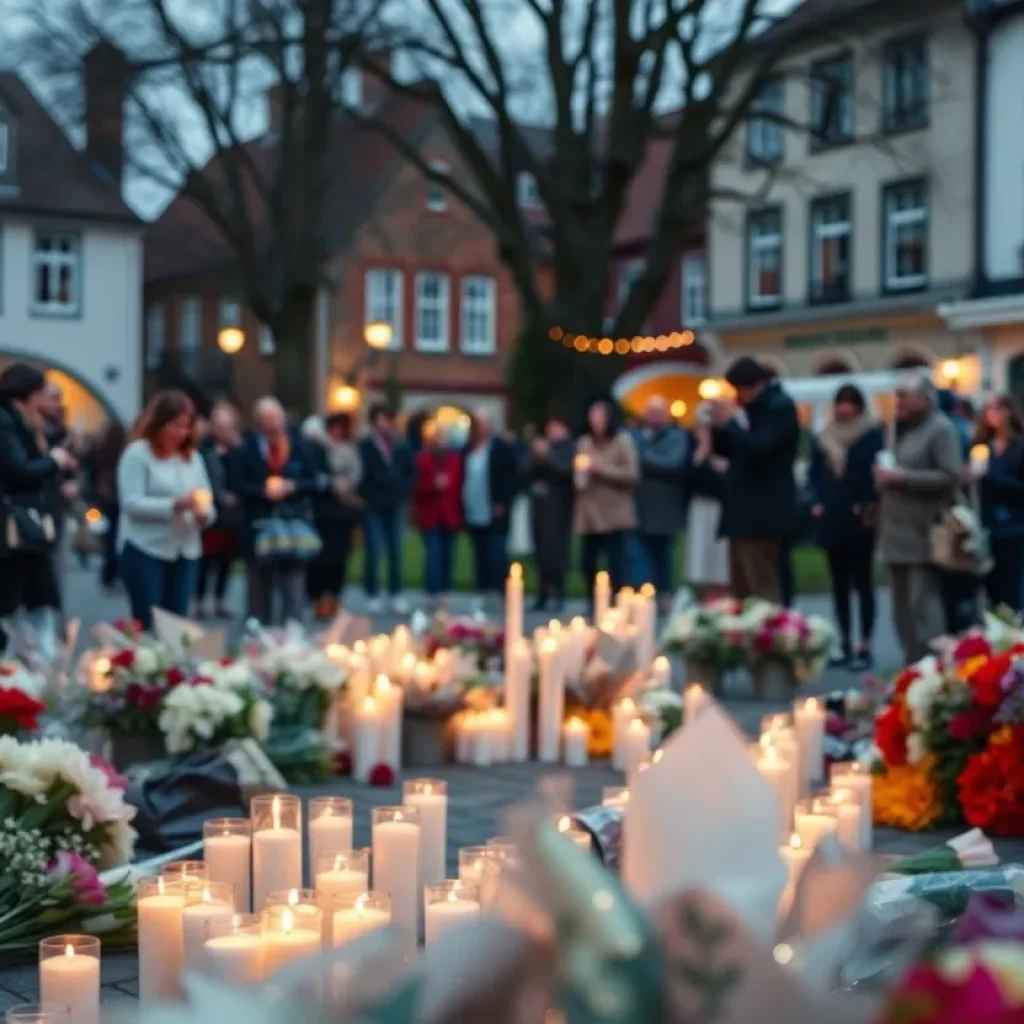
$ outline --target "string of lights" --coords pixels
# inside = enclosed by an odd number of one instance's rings
[[[591,354],[624,356],[633,353],[643,353],[664,352],[689,346],[694,343],[695,337],[692,331],[675,332],[656,336],[637,336],[630,339],[626,338],[613,339],[608,337],[598,338],[565,332],[561,327],[552,327],[549,332],[550,339],[578,352]]]

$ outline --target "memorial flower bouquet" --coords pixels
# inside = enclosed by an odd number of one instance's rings
[[[674,610],[661,635],[661,647],[665,652],[679,655],[691,662],[721,670],[736,668],[749,662],[751,637],[774,612],[774,606],[759,600],[742,601],[731,598],[718,598]]]
[[[504,655],[504,630],[500,625],[487,619],[464,616],[454,617],[444,612],[439,612],[430,623],[422,641],[422,654],[428,659],[434,659],[437,651],[444,649],[451,650],[474,660],[480,673],[484,673],[499,668]]]
[[[322,728],[330,709],[343,689],[350,674],[346,659],[335,657],[311,643],[284,640],[270,643],[247,657],[247,661],[266,686],[275,711],[275,724],[284,727]]]
[[[0,660],[0,735],[33,734],[39,729],[39,716],[46,711],[45,703],[40,699],[45,683],[43,676],[31,671],[20,662],[11,660]]]
[[[763,607],[758,609],[761,620],[750,636],[750,658],[755,670],[761,662],[768,661],[784,665],[797,681],[805,682],[817,678],[824,669],[835,638],[834,630],[828,620],[821,616],[804,614],[795,610],[770,605],[771,611]]]

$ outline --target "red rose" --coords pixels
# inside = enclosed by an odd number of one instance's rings
[[[169,687],[174,687],[179,685],[185,681],[186,677],[183,671],[176,666],[172,666],[167,670],[166,677],[166,681]]]
[[[912,667],[906,669],[898,676],[894,682],[894,697],[902,697],[913,682],[920,678],[920,672],[916,669]]]
[[[1009,837],[1024,837],[1024,727],[1016,726],[1006,737],[994,736],[985,750],[969,758],[957,781],[961,806],[965,820],[972,826],[980,828],[994,836]]]
[[[394,784],[396,776],[394,769],[389,765],[385,763],[379,763],[371,769],[368,780],[370,785],[381,787],[390,786]]]
[[[851,728],[850,724],[845,717],[835,712],[830,711],[827,715],[826,720],[826,733],[831,736],[840,738],[846,734]]]
[[[335,752],[332,765],[334,774],[339,776],[351,774],[352,766],[351,752],[347,749],[341,749]]]
[[[903,722],[902,709],[896,705],[891,705],[878,715],[876,722],[876,732],[875,741],[886,763],[893,766],[901,766],[907,764],[907,730]]]
[[[963,742],[969,741],[977,737],[985,735],[991,730],[994,710],[990,708],[973,706],[960,712],[951,719],[948,726],[948,734],[952,739]]]
[[[231,656],[225,655],[220,659],[220,663],[221,667],[227,667],[231,666],[234,662],[234,660]]]
[[[972,688],[975,702],[985,708],[996,708],[1002,701],[1004,697],[1002,686],[1002,681],[1009,671],[1012,660],[1012,656],[1008,653],[994,657],[980,667],[967,679]]]
[[[960,663],[977,656],[991,656],[993,652],[990,644],[986,637],[979,634],[971,634],[964,637],[958,642],[953,651],[953,658],[956,663]]]
[[[33,732],[38,729],[38,716],[45,711],[45,705],[20,689],[0,687],[0,718],[9,719],[16,727]]]
[[[116,668],[129,669],[134,665],[135,657],[135,651],[127,647],[113,655],[110,660],[112,666]]]

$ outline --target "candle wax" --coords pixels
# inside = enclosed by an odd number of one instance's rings
[[[140,898],[137,902],[139,962],[139,978],[140,1000],[144,1002],[174,1001],[180,996],[180,979],[183,957],[183,897],[173,894],[158,894]]]
[[[77,953],[69,955],[58,955],[40,961],[39,967],[40,989],[40,1001],[42,1005],[67,1006],[71,1009],[70,1024],[99,1024],[100,982],[100,958]]]
[[[388,927],[391,922],[391,915],[383,910],[375,908],[352,907],[336,911],[333,916],[333,946],[341,946],[371,932]]]
[[[262,936],[251,934],[231,934],[208,939],[205,944],[207,964],[212,975],[219,980],[233,986],[244,987],[261,984],[265,977],[264,964],[264,944]]]
[[[264,937],[265,973],[268,978],[291,963],[320,952],[322,945],[321,933],[302,928],[296,928],[291,931],[268,931]]]
[[[448,931],[455,927],[474,920],[480,916],[480,905],[474,901],[459,899],[444,899],[425,905],[425,945],[428,947]]]
[[[234,905],[218,901],[211,901],[186,905],[183,910],[182,918],[183,926],[183,969],[190,972],[201,973],[205,971],[205,956],[206,926],[208,921],[220,918],[230,919],[235,914]]]
[[[235,908],[238,913],[248,913],[250,908],[251,892],[251,839],[250,835],[234,834],[207,836],[204,840],[204,860],[208,868],[210,881],[230,883],[233,887]]]
[[[264,909],[267,897],[271,892],[302,888],[302,836],[295,828],[273,828],[255,832],[253,836],[253,862],[254,910],[258,913]]]

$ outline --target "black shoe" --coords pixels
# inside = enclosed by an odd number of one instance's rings
[[[851,665],[852,657],[849,653],[844,653],[844,654],[831,657],[828,663],[828,668],[847,668]]]
[[[874,666],[873,654],[869,651],[865,651],[857,654],[850,659],[848,667],[851,672],[861,673],[871,671]]]

